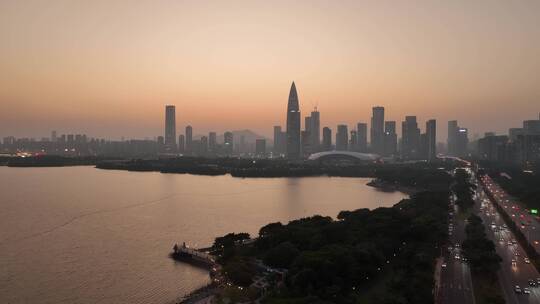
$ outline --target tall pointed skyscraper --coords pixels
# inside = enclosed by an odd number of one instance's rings
[[[301,127],[301,119],[299,107],[299,102],[295,84],[294,81],[291,86],[288,100],[287,113],[287,126],[286,130],[287,138],[287,158],[292,160],[299,159],[301,155],[300,129]]]

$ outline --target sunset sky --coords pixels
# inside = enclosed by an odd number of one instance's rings
[[[537,119],[540,108],[540,1],[184,1],[59,1],[1,0],[0,5],[0,137],[9,135],[35,137],[48,136],[52,129],[62,133],[85,133],[91,136],[118,138],[150,138],[164,133],[164,104],[175,104],[177,108],[177,126],[180,130],[187,124],[193,125],[196,134],[248,128],[271,138],[273,125],[284,125],[289,87],[292,81],[296,82],[303,117],[316,105],[321,112],[321,125],[335,129],[338,123],[355,124],[359,121],[369,122],[373,105],[385,106],[387,120],[397,120],[399,126],[405,115],[417,115],[423,131],[427,119],[437,118],[440,142],[446,140],[446,120],[456,119],[473,134],[488,131],[506,132],[509,127],[520,126],[524,119]]]

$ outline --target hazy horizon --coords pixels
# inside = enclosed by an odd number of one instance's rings
[[[0,9],[0,136],[49,137],[51,129],[63,133],[85,133],[93,137],[121,138],[152,138],[164,133],[164,109],[166,104],[176,104],[177,129],[181,131],[187,123],[194,127],[194,134],[218,131],[249,129],[271,138],[274,124],[284,126],[289,86],[294,79],[298,90],[302,119],[317,105],[321,113],[321,127],[328,126],[335,132],[336,124],[347,123],[352,130],[358,121],[370,122],[372,105],[385,106],[387,120],[397,120],[398,132],[405,115],[417,115],[422,131],[428,119],[437,119],[438,141],[445,141],[447,120],[458,119],[461,126],[469,128],[471,136],[489,131],[505,134],[510,127],[520,127],[523,120],[537,119],[540,108],[540,86],[538,80],[540,62],[540,1],[460,1],[446,2],[424,1],[331,2],[319,1],[284,2],[240,1],[227,2],[187,1],[1,1]]]

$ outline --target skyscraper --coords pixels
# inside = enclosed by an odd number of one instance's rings
[[[320,148],[320,112],[319,112],[316,107],[311,113],[311,120],[310,135],[312,152],[318,152]]]
[[[436,120],[432,119],[426,122],[426,131],[427,153],[427,160],[431,162],[435,160],[436,160],[436,154],[437,156],[436,149],[437,144],[436,139]]]
[[[367,125],[368,124],[359,122],[357,125],[357,143],[358,151],[361,152],[367,152]]]
[[[468,136],[468,129],[459,127],[457,131],[456,142],[455,149],[456,147],[455,155],[461,157],[467,156],[468,152],[468,145],[469,141]]]
[[[371,129],[370,135],[371,147],[374,153],[383,154],[384,146],[384,107],[378,106],[372,108]]]
[[[231,132],[225,132],[224,135],[224,150],[225,154],[229,156],[232,155],[233,149],[233,133]]]
[[[312,121],[311,116],[307,116],[306,118],[305,116],[305,121],[304,125],[305,127],[304,131],[301,131],[301,147],[302,155],[306,158],[312,153],[312,149],[311,145],[312,141],[311,139],[312,131],[311,133]]]
[[[351,130],[350,133],[349,146],[349,150],[353,151],[357,151],[358,150],[357,145],[358,145],[357,140],[358,139],[357,132],[356,130]]]
[[[178,137],[178,152],[181,153],[185,153],[185,136],[182,134],[181,133]]]
[[[185,151],[188,155],[193,153],[193,130],[191,126],[189,124],[185,129]]]
[[[322,145],[322,150],[324,151],[328,151],[332,150],[332,133],[330,128],[329,127],[325,127],[323,128]]]
[[[167,105],[165,111],[165,148],[166,152],[176,152],[176,128],[175,109],[175,105]]]
[[[266,156],[266,140],[264,139],[256,139],[256,156],[262,158]]]
[[[402,141],[401,154],[404,159],[414,159],[418,158],[420,150],[420,130],[416,120],[416,116],[406,116],[405,121],[402,122]]]
[[[396,122],[394,121],[386,121],[385,123],[384,140],[384,144],[383,155],[388,156],[395,155],[397,152],[397,143]]]
[[[216,132],[209,132],[208,141],[208,151],[211,153],[216,153],[217,145],[217,139]]]
[[[447,149],[448,155],[452,155],[455,156],[456,154],[457,132],[458,134],[458,124],[457,120],[451,120],[453,121],[448,121],[448,130],[447,145]]]
[[[348,130],[347,125],[339,125],[337,126],[336,139],[336,150],[340,151],[344,151],[348,150]]]
[[[285,151],[284,146],[285,146],[283,133],[281,127],[282,126],[274,126],[274,134],[273,151],[276,156],[279,155],[283,154]]]
[[[301,155],[300,128],[301,121],[299,106],[299,102],[296,87],[294,81],[291,86],[288,100],[287,113],[287,125],[286,129],[287,137],[286,150],[287,154],[287,158],[292,160],[299,159]]]

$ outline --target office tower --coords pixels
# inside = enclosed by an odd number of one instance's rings
[[[51,134],[51,141],[53,142],[57,142],[57,133],[56,131],[52,131]]]
[[[436,134],[436,120],[432,119],[426,122],[426,134],[427,152],[427,160],[431,162],[436,160],[437,156],[436,147],[437,149]]]
[[[311,145],[312,152],[318,152],[320,148],[320,112],[318,111],[316,107],[315,107],[314,111],[311,112],[311,119],[310,136],[311,142],[310,147]]]
[[[157,139],[157,143],[159,147],[160,145],[160,150],[161,148],[164,144],[164,137],[162,136],[158,136]]]
[[[185,129],[185,151],[188,155],[193,153],[194,152],[193,145],[193,129],[189,124]]]
[[[507,149],[509,141],[509,137],[505,135],[501,135],[497,136],[492,132],[486,132],[484,138],[478,139],[478,155],[480,158],[485,160],[501,162],[510,160],[508,156]]]
[[[309,156],[311,150],[309,146],[310,142],[309,137],[310,133],[308,131],[304,130],[302,130],[301,133],[301,153],[303,156],[305,158]]]
[[[367,152],[367,125],[368,124],[359,122],[357,125],[357,151],[362,152]]]
[[[304,129],[305,131],[310,132],[311,130],[311,118],[310,116],[306,116],[305,119],[304,125]]]
[[[406,116],[405,121],[402,122],[402,157],[405,159],[414,159],[418,158],[420,150],[420,130],[417,125],[416,116]]]
[[[178,152],[181,153],[185,153],[185,137],[182,133],[178,138]]]
[[[203,156],[207,154],[208,152],[208,137],[206,136],[202,136],[200,140],[199,147],[199,151],[198,155]]]
[[[451,120],[453,121],[448,121],[448,128],[447,147],[447,151],[448,155],[456,156],[456,147],[458,128],[458,124],[457,120]]]
[[[325,151],[331,151],[332,149],[332,133],[330,128],[328,127],[324,127],[323,129],[322,146],[322,150]]]
[[[371,148],[374,153],[383,154],[384,146],[384,107],[377,106],[372,108],[371,128],[370,137],[371,144]]]
[[[257,157],[265,157],[266,153],[266,140],[264,139],[256,139],[256,153]]]
[[[358,147],[357,139],[358,139],[357,135],[357,131],[355,130],[351,130],[350,133],[349,146],[349,150],[353,151],[357,151],[358,150],[357,145]]]
[[[468,141],[469,143],[468,134],[468,129],[459,127],[457,132],[455,149],[456,147],[455,155],[460,157],[464,157],[467,156],[468,152]]]
[[[165,146],[166,152],[176,152],[176,127],[175,110],[175,106],[171,105],[167,105],[165,111]]]
[[[508,133],[509,135],[509,140],[512,141],[516,141],[518,138],[518,136],[523,135],[523,128],[510,128]]]
[[[396,122],[394,121],[386,121],[385,123],[384,140],[384,144],[383,155],[388,156],[396,155],[397,151],[397,143]]]
[[[311,139],[311,124],[312,124],[310,116],[306,116],[308,117],[305,117],[305,121],[304,125],[305,127],[304,131],[301,132],[301,147],[302,154],[304,157],[308,157],[312,152],[311,145],[312,140]]]
[[[274,133],[273,150],[274,154],[279,155],[284,153],[284,144],[281,126],[274,126]]]
[[[336,139],[336,150],[339,151],[344,151],[348,150],[348,130],[347,125],[339,125],[337,126]]]
[[[240,137],[240,142],[238,146],[237,145],[238,153],[240,153],[246,152],[247,149],[246,144],[245,137],[246,136],[242,135]]]
[[[208,151],[211,153],[216,153],[217,145],[217,139],[216,132],[209,132],[208,141]]]
[[[296,89],[294,81],[291,86],[288,100],[287,113],[287,125],[286,129],[287,139],[286,146],[287,158],[293,160],[299,159],[301,154],[300,131],[300,115],[298,95]]]
[[[225,132],[224,135],[224,150],[225,154],[229,156],[232,155],[233,149],[233,133],[231,132]]]

